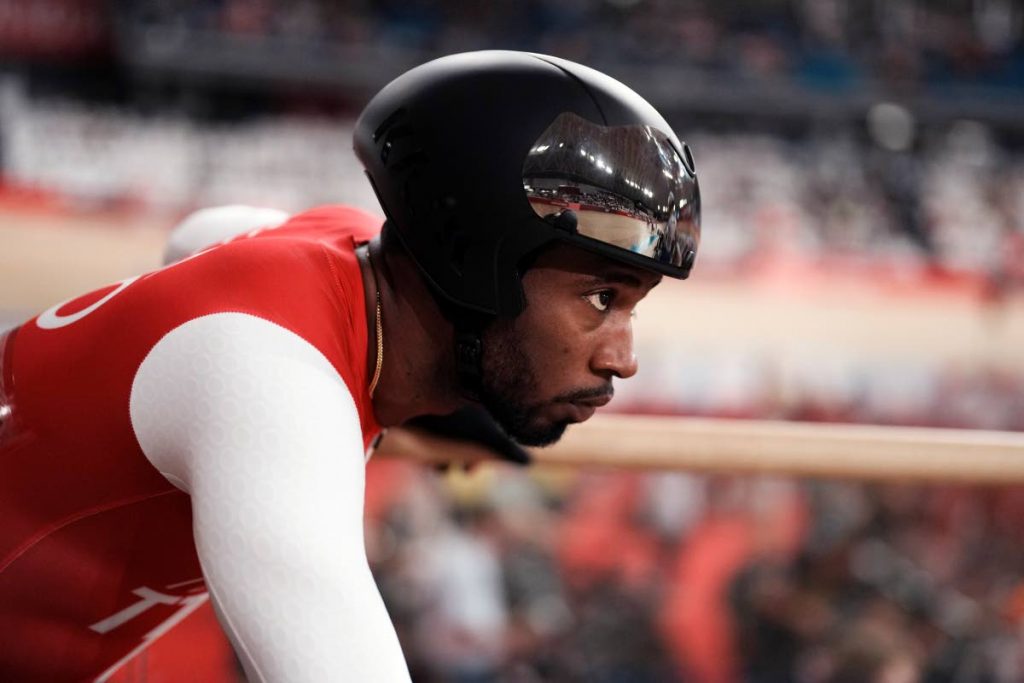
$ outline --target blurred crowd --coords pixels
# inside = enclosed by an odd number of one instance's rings
[[[1024,679],[1024,538],[1018,521],[1024,513],[1024,489],[987,490],[957,486],[872,485],[661,473],[635,474],[536,472],[529,475],[495,468],[441,479],[428,472],[385,461],[372,463],[368,472],[368,546],[374,570],[417,682],[542,681],[750,683],[1012,683]]]
[[[751,260],[774,258],[781,254],[812,260],[839,255],[870,263],[908,268],[934,266],[986,275],[998,290],[1024,284],[1024,157],[980,122],[960,121],[910,140],[915,134],[904,110],[880,110],[866,123],[871,135],[855,128],[811,132],[799,139],[740,132],[683,131],[696,157],[703,189],[704,225],[701,265],[747,266]],[[172,212],[222,203],[248,202],[295,210],[327,202],[346,202],[376,211],[376,202],[351,149],[352,122],[298,116],[255,118],[231,124],[204,122],[173,115],[153,117],[104,107],[29,97],[14,80],[0,88],[0,181],[56,192],[82,207],[125,204]]]
[[[736,135],[696,135],[691,143],[699,163],[703,190],[707,246],[712,254],[729,260],[754,258],[782,251],[814,258],[826,254],[856,255],[873,262],[910,265],[930,262],[947,268],[973,270],[1019,283],[1024,280],[1024,157],[998,145],[984,125],[963,120],[921,142],[919,152],[884,147],[856,135],[854,131],[835,131],[797,141],[768,136]],[[881,140],[890,142],[887,128],[877,131]]]
[[[368,1],[297,0],[285,3],[268,0],[134,0],[129,17],[141,25],[250,37],[281,37],[308,42],[313,50],[317,44],[365,44],[437,54],[498,46],[556,54],[592,63],[670,64],[704,69],[736,77],[786,77],[811,87],[843,89],[867,80],[926,85],[965,83],[1017,89],[1024,83],[1023,9],[1011,0],[979,0],[974,2],[932,3],[910,0],[864,3],[841,0],[734,0],[724,3],[659,0],[543,0],[476,3],[459,0]]]
[[[802,421],[1024,431],[1024,377],[1012,370],[986,366],[964,367],[942,362],[924,363],[870,360],[852,361],[844,357],[804,352],[800,358],[736,351],[708,352],[691,347],[682,338],[675,347],[646,343],[637,353],[643,361],[635,381],[619,383],[616,389],[616,408],[629,412],[657,414]]]

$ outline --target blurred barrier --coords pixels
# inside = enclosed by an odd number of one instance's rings
[[[536,463],[547,465],[682,470],[727,474],[749,473],[883,481],[922,481],[999,484],[1024,484],[1024,433],[904,427],[620,415],[603,415],[569,429],[557,446],[535,451]],[[405,457],[428,462],[473,462],[488,458],[478,447],[402,429],[389,430],[377,453],[385,457]]]
[[[30,313],[37,312],[65,299],[82,294],[104,285],[159,267],[161,255],[167,240],[167,226],[173,221],[139,217],[132,221],[120,216],[104,215],[72,217],[44,212],[8,212],[0,208],[0,314],[6,311]]]

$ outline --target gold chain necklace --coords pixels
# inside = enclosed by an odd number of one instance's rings
[[[368,265],[370,266],[376,291],[375,321],[376,341],[376,354],[375,371],[369,386],[369,396],[372,398],[379,382],[382,370],[383,356],[382,300],[381,299],[381,293],[375,270],[370,253],[370,247],[368,243],[366,252]]]

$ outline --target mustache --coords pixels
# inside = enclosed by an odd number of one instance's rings
[[[579,401],[606,397],[610,399],[614,396],[614,388],[610,382],[601,386],[589,389],[578,389],[558,396],[553,400],[556,402],[570,403]]]

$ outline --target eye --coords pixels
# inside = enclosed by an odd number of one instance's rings
[[[594,308],[601,312],[604,312],[608,310],[614,298],[614,292],[611,290],[603,290],[592,294],[586,295],[585,298]]]

